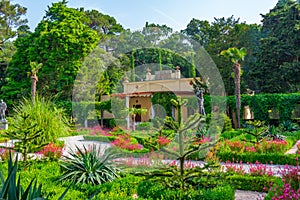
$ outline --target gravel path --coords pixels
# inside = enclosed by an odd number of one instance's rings
[[[109,143],[100,142],[96,141],[85,141],[82,135],[78,135],[80,136],[74,136],[62,138],[59,139],[63,141],[64,141],[65,145],[65,150],[63,151],[63,155],[67,156],[69,154],[70,150],[75,150],[76,148],[76,146],[81,149],[83,149],[83,146],[87,147],[91,147],[92,145],[96,145],[96,147],[101,149],[101,153],[104,153],[105,150],[111,146]]]
[[[256,192],[250,191],[236,190],[235,193],[235,200],[258,200],[263,199],[263,197],[265,193]]]

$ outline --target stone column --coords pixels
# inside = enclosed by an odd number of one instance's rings
[[[151,79],[151,70],[148,68],[146,71],[146,81],[150,81]]]
[[[175,77],[176,79],[180,79],[181,77],[180,67],[178,65],[176,68]]]
[[[130,129],[130,119],[129,112],[126,117],[127,125],[127,129]],[[127,96],[125,97],[126,105],[126,109],[129,109],[129,101],[130,99],[129,98],[131,97]]]

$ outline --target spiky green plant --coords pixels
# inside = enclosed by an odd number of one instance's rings
[[[87,149],[84,145],[82,150],[76,146],[76,151],[72,150],[69,152],[69,156],[63,156],[66,158],[60,164],[62,168],[65,172],[63,174],[59,179],[59,181],[71,181],[76,184],[83,183],[89,184],[96,185],[111,181],[118,177],[119,169],[115,165],[115,164],[112,160],[113,156],[109,153],[102,154],[101,148],[97,148],[94,144],[91,149]]]
[[[36,96],[35,103],[29,98],[24,98],[14,109],[14,113],[10,119],[11,124],[13,124],[17,127],[22,127],[24,121],[22,117],[24,115],[28,116],[28,123],[37,124],[36,129],[40,130],[40,137],[36,138],[32,143],[41,143],[54,142],[58,137],[67,136],[70,131],[70,127],[67,119],[62,109],[56,108],[54,104],[48,99],[40,97],[41,96]]]

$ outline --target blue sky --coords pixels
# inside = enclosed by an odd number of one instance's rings
[[[183,30],[192,18],[203,20],[213,21],[215,17],[229,17],[233,14],[235,18],[240,18],[240,21],[245,21],[248,23],[261,23],[261,18],[260,14],[265,14],[277,4],[278,0],[198,0],[69,0],[68,6],[76,8],[83,7],[87,10],[95,9],[105,14],[111,15],[116,18],[118,22],[126,28],[133,30],[141,29],[145,24],[146,21],[157,24],[165,24],[177,31],[177,30]],[[45,14],[45,10],[47,10],[47,6],[54,2],[58,2],[58,0],[10,0],[14,3],[18,3],[28,9],[26,17],[29,21],[29,25],[33,31],[39,22]]]

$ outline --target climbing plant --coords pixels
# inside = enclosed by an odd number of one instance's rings
[[[241,101],[242,107],[249,105],[251,110],[254,114],[255,119],[257,120],[269,122],[270,121],[269,112],[271,112],[275,109],[279,111],[279,118],[280,122],[290,120],[294,109],[296,104],[300,103],[300,94],[298,93],[292,93],[290,94],[259,94],[252,96],[246,95],[242,95]],[[235,97],[233,96],[228,96],[227,99],[227,103],[228,107],[234,108],[235,106]],[[243,114],[243,110],[242,109],[241,115]]]

